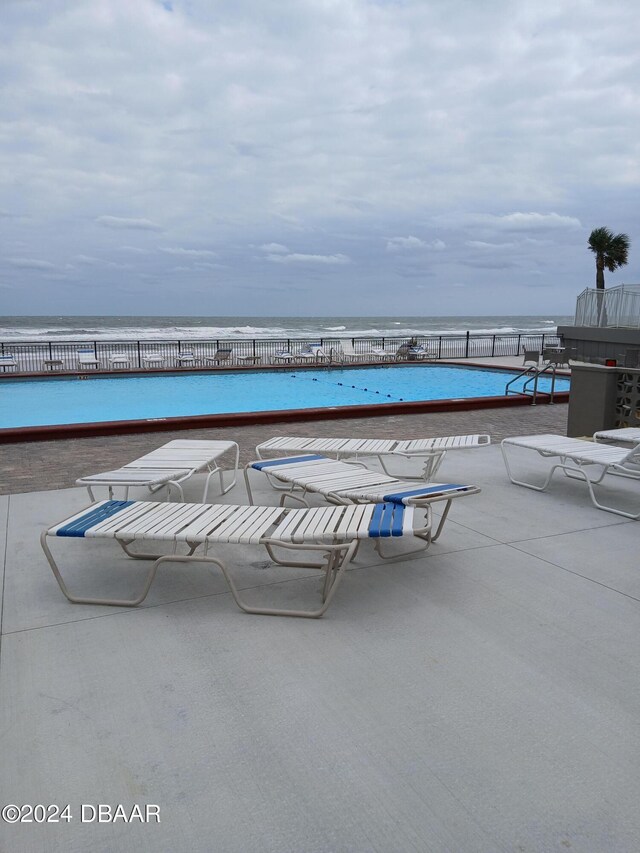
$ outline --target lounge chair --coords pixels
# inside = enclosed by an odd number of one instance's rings
[[[77,350],[77,364],[79,368],[85,368],[90,367],[97,368],[101,367],[101,363],[97,357],[95,352],[93,349]]]
[[[302,349],[295,355],[295,359],[302,362],[309,361],[322,362],[331,360],[324,350],[322,345],[318,343],[319,344],[312,343]]]
[[[397,354],[397,350],[388,350],[383,347],[374,346],[371,350],[371,354],[373,357],[383,361],[392,361],[396,360]]]
[[[195,365],[195,356],[193,350],[183,350],[178,353],[175,358],[175,362],[176,366]]]
[[[272,363],[290,363],[294,362],[296,358],[296,354],[292,353],[289,349],[283,349],[275,352],[272,358]]]
[[[405,440],[391,439],[276,436],[258,445],[256,451],[257,459],[263,459],[265,454],[315,453],[343,458],[369,456],[377,457],[385,473],[393,476],[386,466],[386,461],[395,456],[409,460],[416,459],[424,462],[424,467],[418,479],[430,480],[436,473],[448,450],[467,449],[488,445],[492,442],[488,434],[473,434]],[[413,479],[403,474],[404,479]]]
[[[437,352],[434,350],[424,346],[424,345],[419,344],[417,345],[408,347],[407,354],[407,360],[432,360],[437,358]]]
[[[129,356],[125,353],[114,353],[108,356],[108,363],[110,368],[114,369],[118,367],[130,367],[130,360]]]
[[[206,364],[207,363],[214,363],[218,365],[223,362],[228,362],[231,358],[233,352],[232,348],[226,348],[218,348],[213,356],[205,356],[204,360]]]
[[[9,368],[17,369],[18,363],[14,355],[12,354],[6,353],[0,356],[0,367],[2,367],[4,373]]]
[[[555,471],[561,469],[569,478],[583,480],[586,484],[593,504],[598,508],[631,519],[640,519],[640,513],[632,513],[619,508],[601,503],[595,496],[594,485],[600,485],[607,474],[617,474],[633,480],[640,480],[640,474],[635,466],[640,462],[640,444],[627,448],[605,445],[580,439],[551,434],[544,434],[509,438],[502,440],[502,452],[508,476],[511,482],[537,491],[546,491]],[[517,479],[513,475],[507,449],[518,448],[536,451],[540,456],[560,460],[553,464],[545,480],[540,484]],[[589,476],[590,466],[595,466],[594,476]]]
[[[629,428],[616,428],[598,431],[594,433],[593,437],[596,442],[604,443],[621,444],[627,446],[634,446],[640,443],[640,428],[627,427]]]
[[[160,366],[164,366],[166,358],[159,352],[150,352],[143,354],[141,359],[143,364],[145,367]]]
[[[434,502],[445,501],[445,507],[435,534],[429,533],[424,548],[439,537],[449,512],[452,501],[460,497],[476,494],[481,490],[476,486],[460,484],[424,484],[417,487],[415,481],[403,480],[368,469],[361,463],[352,463],[331,459],[321,455],[309,455],[251,462],[245,466],[245,481],[249,502],[253,503],[250,474],[255,471],[261,472],[281,483],[288,484],[290,488],[282,494],[281,505],[288,498],[307,505],[306,493],[318,493],[329,503],[341,505],[373,503],[383,503],[419,507],[425,510],[427,528],[432,531],[432,506]]]
[[[344,361],[350,362],[354,362],[366,360],[370,360],[370,354],[368,353],[360,352],[356,350],[352,341],[347,339],[338,341],[339,348]]]
[[[192,504],[170,504],[136,501],[102,501],[41,532],[41,545],[60,588],[70,602],[97,605],[136,606],[145,599],[159,566],[166,562],[197,563],[218,566],[223,573],[236,604],[246,613],[317,618],[326,611],[361,540],[371,538],[380,553],[380,542],[392,537],[413,536],[430,541],[431,527],[423,524],[412,508],[391,504],[304,509],[248,506]],[[69,592],[47,540],[60,537],[115,540],[130,557],[153,560],[141,591],[136,597],[125,599],[80,597]],[[280,565],[318,570],[324,574],[321,606],[311,610],[300,610],[257,607],[249,604],[240,597],[230,572],[220,558],[209,553],[217,544],[251,546],[264,545],[271,559]],[[137,553],[129,548],[141,539],[147,548],[151,542],[175,549],[182,544],[189,550],[186,555]],[[321,558],[316,562],[283,559],[275,554],[274,548],[315,553]]]
[[[113,487],[124,487],[127,500],[130,486],[145,487],[153,493],[166,486],[169,497],[172,487],[177,490],[181,502],[185,499],[181,483],[198,473],[207,471],[202,500],[206,503],[211,479],[215,474],[219,475],[221,495],[227,492],[236,484],[238,465],[239,451],[237,443],[232,441],[178,439],[170,442],[118,469],[82,477],[76,481],[77,485],[86,486],[91,500],[95,500],[92,487],[97,486],[108,486],[109,499],[113,497]],[[224,486],[223,472],[218,463],[221,457],[231,451],[234,456],[234,466],[231,482]]]

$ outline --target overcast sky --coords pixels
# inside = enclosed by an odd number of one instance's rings
[[[595,262],[586,245],[590,230],[601,225],[630,235],[630,265],[607,277],[607,285],[640,282],[640,57],[637,3],[625,0],[217,0],[0,0],[0,314],[203,314],[207,315],[572,314],[578,292],[595,284]]]

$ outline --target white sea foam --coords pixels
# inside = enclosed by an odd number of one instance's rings
[[[0,342],[37,341],[199,341],[270,339],[282,341],[293,339],[385,338],[400,339],[415,336],[461,336],[468,331],[473,335],[503,335],[552,333],[556,324],[571,322],[571,318],[561,317],[554,319],[528,316],[508,317],[462,317],[394,317],[312,318],[306,317],[238,318],[210,318],[94,317],[50,317],[2,318]]]

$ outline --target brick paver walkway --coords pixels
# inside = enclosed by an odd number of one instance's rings
[[[568,404],[557,404],[444,413],[436,413],[322,421],[312,421],[211,429],[186,430],[20,443],[0,445],[1,495],[72,487],[79,477],[120,466],[174,438],[229,439],[239,442],[243,464],[254,458],[256,444],[276,435],[331,436],[341,437],[360,436],[410,438],[471,433],[489,433],[495,443],[508,436],[546,433],[566,434]]]

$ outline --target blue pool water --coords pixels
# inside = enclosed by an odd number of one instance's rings
[[[73,378],[19,381],[11,380],[0,381],[0,428],[189,416],[195,415],[380,404],[401,401],[418,401],[503,395],[506,383],[518,373],[493,370],[431,365],[416,367],[409,366],[291,371],[216,373],[192,373],[88,378],[84,380]],[[569,387],[568,379],[556,379],[556,391],[566,391]],[[550,390],[550,379],[541,378],[538,386],[541,391]]]

